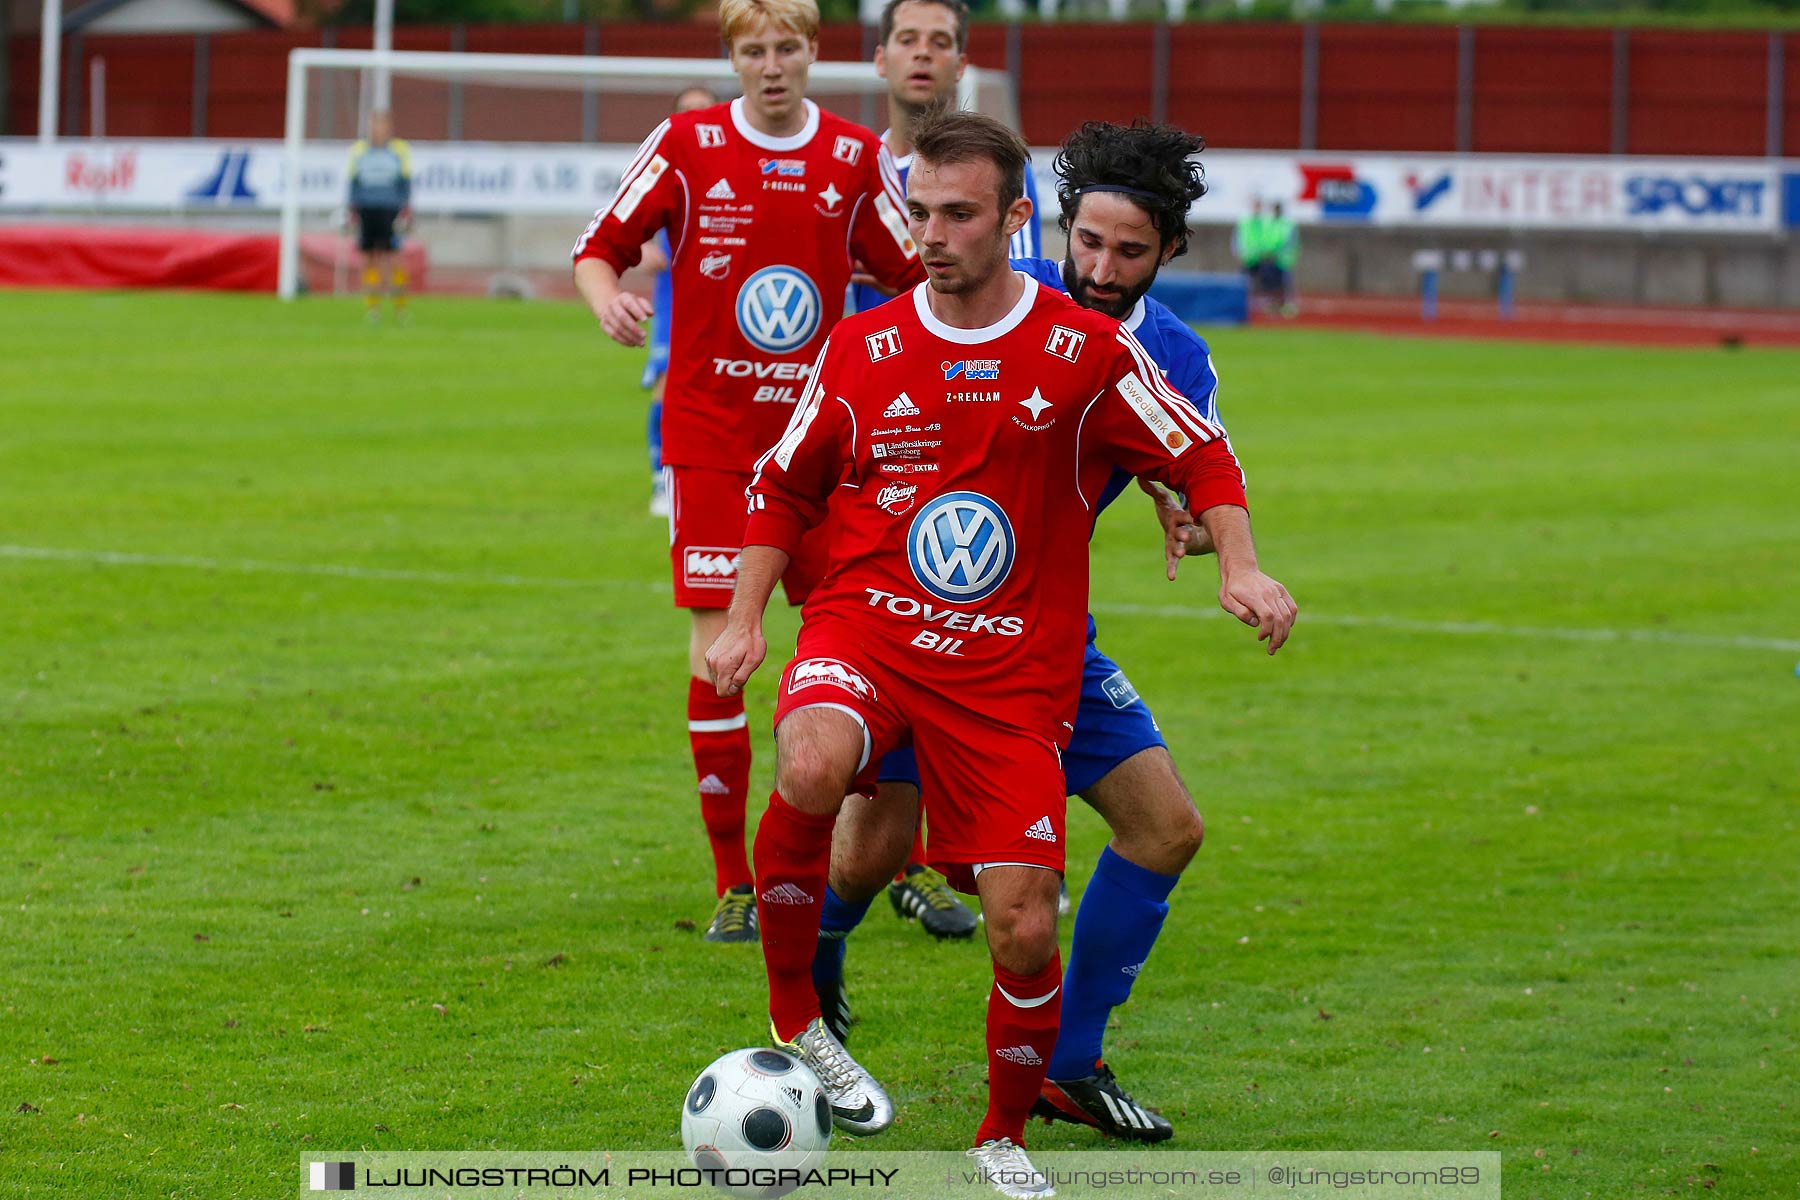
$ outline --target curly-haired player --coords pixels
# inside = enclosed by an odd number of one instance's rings
[[[1168,913],[1168,896],[1202,841],[1203,823],[1150,712],[1121,669],[1094,645],[1095,627],[1090,616],[1078,712],[1063,763],[1067,790],[1082,797],[1105,818],[1114,834],[1082,896],[1064,981],[1061,1029],[1034,1114],[1091,1126],[1116,1137],[1159,1142],[1174,1133],[1169,1121],[1132,1099],[1103,1060],[1104,1033],[1112,1010],[1126,1000]],[[1135,336],[1177,390],[1189,397],[1209,422],[1217,424],[1216,380],[1206,342],[1146,293],[1161,266],[1187,249],[1187,208],[1205,192],[1204,175],[1191,156],[1203,149],[1203,139],[1169,125],[1087,123],[1066,140],[1056,161],[1062,227],[1069,236],[1069,255],[1061,265],[1042,259],[1014,259],[1012,267],[1048,285],[1061,287],[1084,307],[1113,317]],[[839,1038],[848,1036],[850,1017],[843,981],[845,938],[908,846],[919,798],[917,769],[901,774],[902,750],[883,762],[881,800],[850,799],[839,816],[813,978],[823,1011]],[[1157,498],[1166,533],[1171,579],[1181,556],[1209,551],[1210,543],[1176,502],[1155,485],[1140,485]],[[1116,470],[1096,506],[1096,512],[1130,485],[1130,476]]]

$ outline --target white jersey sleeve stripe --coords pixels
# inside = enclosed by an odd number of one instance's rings
[[[897,168],[890,151],[884,143],[878,148],[877,160],[879,179],[884,190],[890,193],[903,208],[904,200],[904,187],[899,177]]]
[[[891,154],[883,143],[878,150],[878,181],[881,189],[873,196],[877,215],[897,245],[909,260],[916,256],[917,249],[910,235],[906,214],[904,195]]]
[[[829,349],[829,337],[812,365],[807,388],[803,394],[781,438],[759,458],[755,466],[750,487],[753,491],[759,482],[764,468],[772,458],[784,471],[789,468],[793,457],[816,416],[823,397],[820,375],[824,358]]]
[[[579,257],[602,222],[614,209],[636,184],[636,176],[654,161],[661,158],[657,150],[671,123],[666,118],[645,140],[622,176],[619,189],[608,203],[597,211],[592,220],[579,237],[572,252],[572,257]],[[628,216],[649,189],[646,185],[631,200],[627,209],[620,214],[621,218]],[[649,186],[654,186],[654,177]],[[657,177],[662,173],[659,167]]]
[[[1205,419],[1198,409],[1187,398],[1170,388],[1146,350],[1122,327],[1118,335],[1120,341],[1132,354],[1153,395],[1179,421],[1201,441],[1211,441],[1223,437],[1223,430]]]

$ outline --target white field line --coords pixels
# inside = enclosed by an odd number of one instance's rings
[[[584,590],[618,587],[667,592],[668,584],[633,581],[419,570],[322,563],[299,563],[95,550],[81,550],[0,544],[0,559],[76,562],[107,566],[167,567],[248,574],[274,574],[455,585]],[[1694,633],[1669,630],[1517,626],[1486,622],[1432,621],[1390,616],[1319,613],[1302,612],[1301,624],[1380,629],[1424,634],[1503,637],[1593,643],[1641,643],[1713,648],[1800,652],[1800,639]],[[1102,603],[1091,606],[1096,614],[1183,619],[1226,617],[1222,610],[1210,607]]]
[[[0,558],[75,562],[106,566],[131,566],[177,568],[234,573],[292,575],[368,580],[520,588],[587,590],[619,586],[668,591],[668,585],[645,584],[640,581],[588,580],[552,577],[387,568],[323,563],[299,563],[95,550],[80,550],[0,544]]]
[[[1643,643],[1715,648],[1769,650],[1800,653],[1800,639],[1693,633],[1669,630],[1516,626],[1477,621],[1434,621],[1376,615],[1321,614],[1303,610],[1298,625],[1323,625],[1353,628],[1370,628],[1426,634],[1486,636],[1596,643]],[[1091,606],[1096,614],[1142,616],[1182,619],[1229,616],[1218,608],[1101,603]]]

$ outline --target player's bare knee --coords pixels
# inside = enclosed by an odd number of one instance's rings
[[[1007,888],[1003,892],[985,888],[982,893],[984,919],[990,951],[996,963],[1015,973],[1032,974],[1046,966],[1057,951],[1056,920],[1056,884],[1059,877],[1048,871],[1041,872],[1043,878],[1034,870],[1025,886]]]
[[[814,813],[837,812],[842,803],[850,775],[825,748],[804,742],[793,746],[783,746],[778,757],[776,786],[784,801],[802,811]]]
[[[1005,919],[997,921],[993,909],[984,903],[983,910],[991,956],[997,964],[1017,974],[1034,974],[1044,968],[1057,952],[1055,900],[1008,909]]]
[[[812,737],[789,729],[785,721],[777,737],[776,787],[783,800],[800,811],[818,814],[837,813],[842,805],[857,765],[860,742],[853,745],[830,735],[831,730],[817,730]]]

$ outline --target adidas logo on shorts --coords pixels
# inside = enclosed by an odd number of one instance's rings
[[[709,774],[698,783],[698,792],[703,795],[730,795],[730,788],[715,774]]]
[[[1026,837],[1054,843],[1058,840],[1054,829],[1046,815],[1031,825],[1025,832]]]
[[[883,414],[884,418],[893,418],[920,415],[920,411],[910,400],[906,393],[902,392],[892,401]]]
[[[1042,1065],[1043,1059],[1029,1044],[995,1050],[997,1056],[1019,1065],[1030,1066]]]
[[[735,200],[735,193],[726,179],[720,178],[706,193],[706,198],[716,200]]]
[[[784,883],[763,892],[760,897],[762,901],[773,904],[792,905],[805,905],[814,903],[814,899],[793,883]]]

